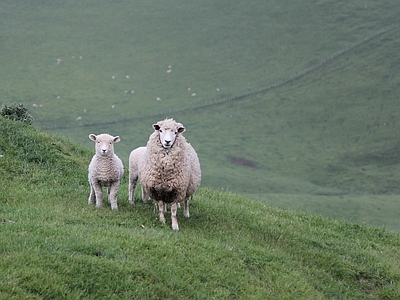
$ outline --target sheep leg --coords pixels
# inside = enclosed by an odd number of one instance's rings
[[[143,187],[143,185],[141,189],[142,193],[142,201],[145,203],[147,203],[150,198]]]
[[[189,199],[185,199],[184,204],[184,216],[188,218],[190,217],[189,208]]]
[[[136,185],[138,178],[137,176],[132,176],[134,175],[129,174],[129,203],[134,204],[134,194],[136,186]]]
[[[95,204],[96,200],[95,190],[94,189],[91,183],[90,184],[90,193],[88,201],[89,206],[90,205]]]
[[[112,183],[111,182],[109,189],[109,201],[111,204],[111,208],[112,210],[116,210],[118,209],[117,200],[118,193],[120,184],[119,181],[117,181]]]
[[[166,220],[165,221],[164,210],[164,202],[162,201],[158,201],[159,215],[159,219],[161,223],[165,224]]]
[[[164,207],[164,212],[167,212],[168,210],[168,204],[165,204]],[[180,204],[178,201],[177,206],[177,208],[180,209]]]
[[[107,197],[109,204],[110,202],[110,197],[111,189],[111,185],[110,183],[107,187],[108,194]]]
[[[171,212],[172,228],[174,230],[179,230],[179,227],[177,219],[177,205],[178,207],[177,203],[172,203],[171,206]]]
[[[94,184],[93,182],[92,188],[94,189],[96,201],[96,207],[101,207],[102,205],[103,195],[103,191],[101,185],[99,183],[95,182]]]

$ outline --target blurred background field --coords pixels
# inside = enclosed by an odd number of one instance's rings
[[[399,19],[400,5],[392,1],[256,1],[217,1],[166,2],[157,0],[144,1],[0,1],[1,44],[0,103],[23,102],[35,119],[34,125],[92,148],[88,134],[105,132],[122,137],[115,150],[127,166],[129,151],[144,144],[152,132],[151,123],[172,116],[187,127],[185,136],[198,152],[203,170],[203,186],[232,191],[286,209],[313,211],[339,218],[399,230],[400,156],[399,148],[400,40]]]

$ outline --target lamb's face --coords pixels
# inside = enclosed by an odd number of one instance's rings
[[[90,133],[89,138],[95,142],[96,144],[95,143],[96,154],[100,156],[108,156],[113,154],[114,152],[114,143],[116,143],[120,141],[120,137],[118,136],[114,137],[110,135],[106,134],[101,134],[96,136],[95,134],[91,134]]]
[[[157,131],[158,131],[160,140],[161,143],[164,148],[168,149],[172,147],[178,134],[179,134],[185,131],[185,127],[181,124],[174,121],[168,120],[164,120],[166,121],[161,121],[155,124],[153,124],[153,128]]]

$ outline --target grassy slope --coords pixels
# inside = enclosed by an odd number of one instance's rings
[[[282,207],[317,211],[321,213],[399,230],[400,225],[396,215],[399,175],[397,136],[399,131],[396,96],[399,92],[398,51],[400,40],[400,30],[396,29],[370,40],[314,71],[292,82],[256,95],[218,105],[181,113],[168,111],[234,95],[284,79],[327,58],[362,38],[398,21],[399,7],[391,1],[353,1],[349,2],[315,1],[297,2],[287,1],[254,1],[250,4],[238,1],[208,1],[174,4],[155,0],[144,3],[128,1],[110,2],[71,1],[54,4],[42,0],[33,5],[29,2],[4,1],[1,19],[3,37],[0,79],[4,102],[21,101],[29,107],[35,103],[44,107],[30,110],[39,126],[69,126],[50,130],[91,148],[87,134],[105,131],[122,136],[122,142],[117,145],[117,152],[126,162],[130,150],[145,143],[151,132],[151,123],[168,116],[176,118],[188,128],[186,136],[198,151],[202,165],[204,186],[228,189]],[[133,118],[130,122],[82,127],[76,125],[125,118]],[[249,161],[257,167],[252,168],[235,164],[235,158]],[[156,117],[138,118],[152,113],[160,114]],[[173,71],[169,76],[166,71],[170,64]],[[56,58],[64,59],[61,65],[56,64]],[[79,116],[83,117],[81,123],[74,121]],[[133,89],[135,94],[124,94]],[[189,96],[196,91],[197,97]],[[163,101],[154,101],[159,96]]]
[[[88,190],[86,166],[91,156],[90,151],[66,140],[23,125],[0,118],[0,168],[0,221],[0,299],[170,299],[178,297],[185,299],[333,299],[397,299],[400,295],[399,234],[381,229],[329,219],[315,214],[280,210],[262,203],[230,194],[202,188],[196,193],[191,208],[191,219],[180,218],[181,231],[173,232],[169,226],[159,223],[151,205],[142,204],[140,200],[133,206],[127,204],[127,183],[124,179],[119,198],[119,211],[112,211],[107,204],[101,210],[87,205]]]

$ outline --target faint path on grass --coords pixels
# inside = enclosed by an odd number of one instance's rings
[[[266,86],[251,90],[246,91],[240,94],[229,96],[222,98],[217,98],[210,101],[196,104],[190,106],[152,113],[135,116],[116,119],[90,122],[81,122],[77,124],[76,123],[41,126],[38,124],[39,127],[43,129],[57,129],[81,127],[87,127],[105,124],[111,124],[120,123],[149,118],[164,116],[172,113],[176,113],[211,106],[231,101],[240,99],[281,86],[299,78],[302,76],[314,71],[351,50],[385,33],[393,30],[399,28],[399,24],[393,24],[360,39],[347,47],[335,53],[327,58],[316,64],[290,76],[284,79],[277,81]]]

